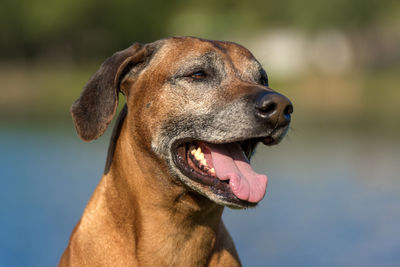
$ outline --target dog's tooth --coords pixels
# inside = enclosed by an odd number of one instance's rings
[[[204,160],[205,158],[203,153],[199,153],[198,156],[197,160],[198,159],[200,161]]]
[[[203,159],[200,160],[200,163],[204,166],[208,166],[206,159],[205,160],[204,156],[203,154]]]
[[[201,156],[200,155],[202,154],[200,146],[195,152],[194,156],[195,156],[196,159],[200,159]]]
[[[210,171],[209,172],[213,175],[215,175],[215,170],[216,169],[212,168],[208,170]]]

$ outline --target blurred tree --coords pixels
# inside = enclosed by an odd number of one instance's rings
[[[138,0],[83,0],[79,1],[69,0],[2,0],[0,4],[0,58],[6,59],[25,58],[35,58],[43,56],[75,58],[76,59],[92,59],[96,57],[103,57],[136,41],[146,42],[171,35],[181,34],[198,35],[217,38],[225,35],[260,31],[271,26],[293,26],[314,30],[329,27],[359,28],[373,24],[379,18],[384,18],[386,13],[393,14],[393,8],[399,9],[400,2],[395,0],[382,1],[378,0],[337,0],[333,1],[305,0],[266,1],[262,0],[241,1],[237,0],[213,0],[193,1],[173,0],[169,1],[155,0],[142,1]]]

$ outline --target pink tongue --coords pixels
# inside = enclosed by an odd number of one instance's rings
[[[265,195],[267,183],[267,176],[256,173],[252,168],[247,158],[238,143],[234,143],[227,145],[214,145],[208,144],[208,146],[211,151],[212,161],[217,177],[221,180],[229,180],[229,185],[232,191],[239,199],[256,203],[260,201]]]

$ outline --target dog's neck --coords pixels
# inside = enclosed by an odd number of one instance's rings
[[[135,144],[131,129],[123,129],[116,142],[114,154],[110,168],[100,184],[101,190],[95,190],[102,196],[98,198],[98,203],[90,206],[102,206],[101,214],[106,214],[109,223],[107,231],[112,231],[120,237],[124,247],[129,246],[138,255],[138,259],[144,266],[161,266],[165,265],[178,266],[196,266],[205,265],[214,248],[221,222],[222,207],[201,196],[189,191],[170,177],[167,167],[162,161],[142,148]],[[125,122],[121,128],[129,127]]]

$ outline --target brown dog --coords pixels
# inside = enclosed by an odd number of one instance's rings
[[[69,244],[60,261],[60,266],[238,266],[240,262],[232,240],[221,219],[224,206],[235,208],[245,208],[254,206],[264,197],[267,181],[266,176],[255,173],[248,162],[258,142],[270,145],[278,143],[287,131],[293,107],[288,99],[270,89],[265,71],[248,50],[234,43],[183,37],[164,39],[147,45],[135,44],[107,59],[92,77],[71,109],[77,131],[81,138],[88,141],[98,138],[103,133],[116,112],[119,91],[126,96],[126,103],[118,119],[112,136],[104,175],[88,204],[80,221],[72,233]]]

